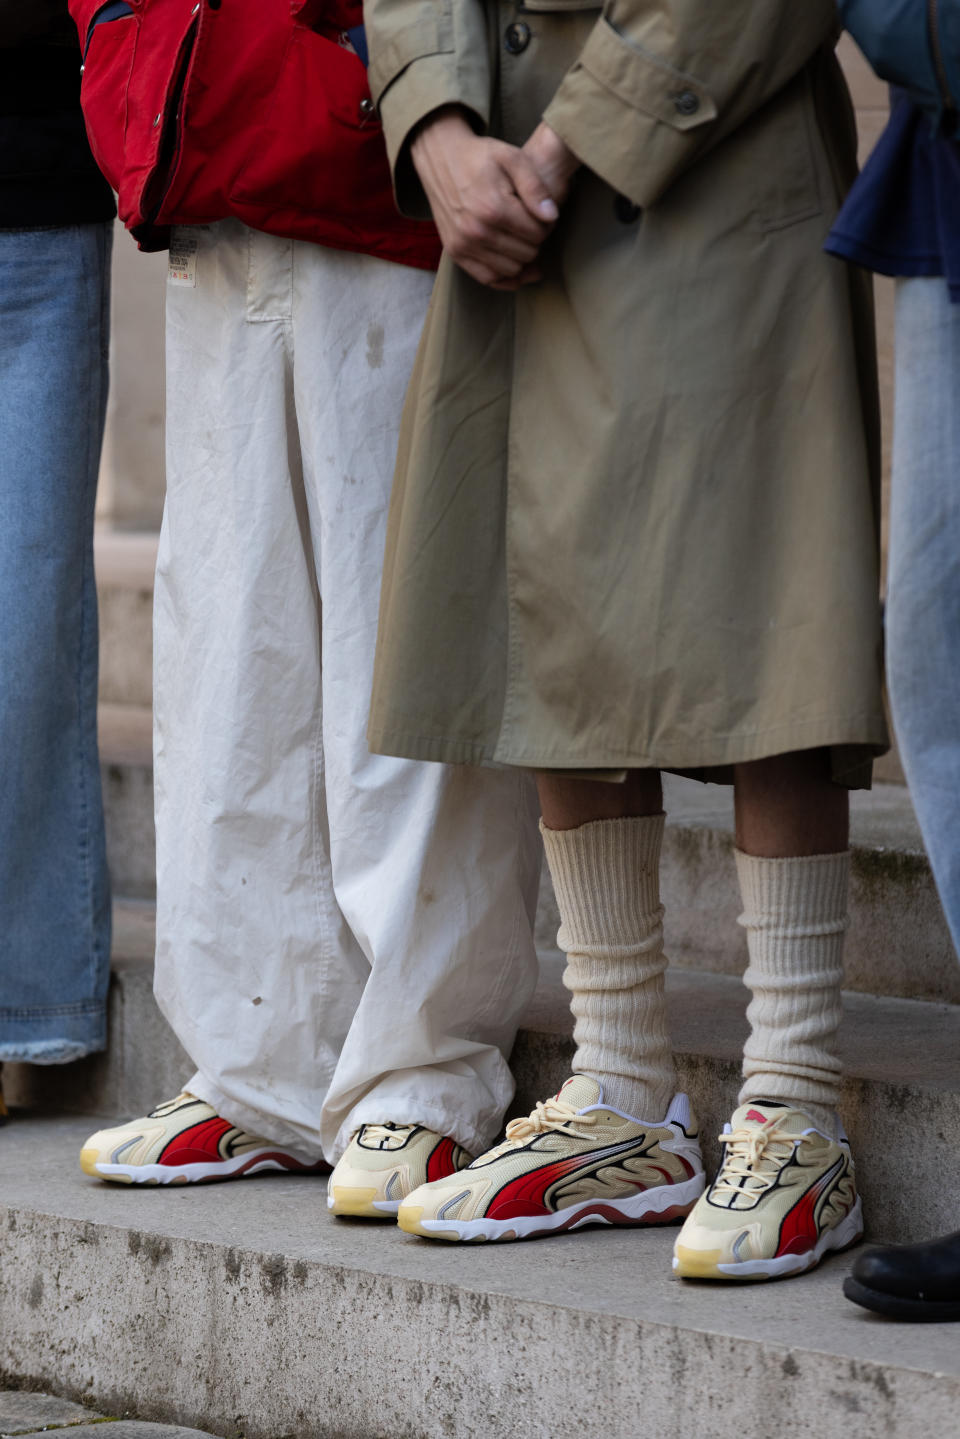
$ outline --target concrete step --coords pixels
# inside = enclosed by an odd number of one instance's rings
[[[72,1160],[91,1123],[85,1118],[13,1119],[1,1139],[5,1159],[0,1174],[0,1372],[115,1414],[126,1409],[158,1420],[253,1439],[579,1439],[596,1431],[615,1439],[655,1433],[659,1439],[765,1439],[801,1428],[824,1439],[914,1439],[921,1433],[956,1435],[960,1385],[960,1352],[952,1326],[906,1326],[875,1319],[845,1302],[839,1288],[849,1257],[834,1258],[811,1275],[778,1284],[737,1287],[683,1284],[669,1274],[673,1230],[586,1230],[539,1244],[459,1246],[414,1239],[392,1226],[332,1219],[325,1208],[323,1179],[268,1176],[226,1186],[123,1190],[83,1179]]]
[[[150,706],[152,698],[152,605],[158,536],[154,533],[125,533],[102,528],[96,531],[94,547],[99,609],[100,647],[100,699],[110,704]]]
[[[855,793],[852,802],[853,855],[851,921],[846,950],[846,984],[850,989],[867,993],[960,1003],[960,973],[907,791],[899,785],[876,785],[872,791]],[[739,976],[746,965],[745,939],[736,922],[741,906],[733,858],[733,802],[730,787],[703,784],[667,775],[664,786],[668,817],[662,871],[668,953],[675,964]],[[117,892],[147,897],[155,893],[150,717],[147,710],[103,705],[100,726],[111,870]],[[554,949],[559,920],[549,876],[544,872],[537,923],[538,945]]]
[[[113,925],[112,978],[109,999],[108,1050],[66,1066],[4,1065],[4,1093],[12,1104],[45,1111],[65,1110],[115,1118],[145,1114],[159,1102],[178,1093],[194,1068],[158,1009],[152,991],[155,920],[154,904],[148,900],[114,900]]]
[[[869,1233],[886,1239],[907,1240],[956,1228],[956,1195],[960,1188],[960,1009],[950,1005],[846,993],[841,1045],[846,1071],[843,1112],[854,1148]],[[129,901],[116,906],[109,1051],[65,1068],[5,1066],[4,1085],[10,1103],[41,1112],[81,1112],[102,1119],[138,1116],[179,1091],[194,1068],[157,1009],[152,994],[153,910],[149,903]],[[705,1157],[710,1168],[717,1162],[716,1136],[735,1105],[742,1048],[746,1034],[745,991],[737,977],[675,968],[668,976],[666,996],[681,1083],[692,1098],[700,1120]],[[524,1019],[511,1061],[518,1087],[512,1113],[528,1113],[538,1099],[556,1091],[569,1072],[573,1051],[569,998],[561,983],[563,956],[555,952],[542,952],[540,984]]]
[[[114,893],[148,899],[155,895],[155,833],[154,829],[151,712],[148,707],[100,703],[98,718],[101,768],[106,824],[108,862]]]

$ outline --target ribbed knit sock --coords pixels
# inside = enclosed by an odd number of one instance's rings
[[[753,993],[747,1013],[752,1030],[745,1046],[741,1100],[768,1098],[795,1105],[833,1133],[840,1092],[841,1068],[835,1043],[842,1012],[843,945],[848,916],[849,853],[778,859],[750,857],[738,851],[735,856],[744,907],[739,923],[747,930],[749,964],[743,979]]]
[[[663,952],[662,909],[659,899],[659,864],[664,815],[594,821],[571,830],[555,831],[540,825],[561,918],[558,944],[568,957],[563,982],[571,992],[576,1050],[573,1071],[595,1077],[603,1087],[606,1103],[640,1120],[663,1119],[677,1088],[671,1048],[667,1033],[663,978],[667,962]]]

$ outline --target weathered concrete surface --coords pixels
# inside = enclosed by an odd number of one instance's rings
[[[99,692],[101,701],[114,704],[150,707],[152,699],[152,615],[154,576],[158,539],[157,534],[128,534],[99,529],[95,536],[95,561],[98,594],[100,647]]]
[[[845,1065],[844,1116],[853,1141],[870,1233],[893,1240],[922,1238],[956,1227],[956,1194],[960,1189],[960,1009],[952,1005],[875,997],[847,992],[840,1046]],[[6,1066],[3,1082],[11,1104],[47,1111],[84,1112],[99,1119],[137,1116],[180,1091],[194,1067],[159,1013],[152,995],[151,908],[129,904],[120,908],[111,997],[111,1038],[108,1053],[61,1068]],[[738,978],[676,967],[667,978],[668,1009],[681,1080],[696,1105],[708,1163],[716,1162],[716,1136],[734,1106],[739,1083],[740,1056],[747,1031],[745,1012],[747,994]],[[524,1020],[511,1061],[518,1088],[513,1112],[528,1112],[537,1099],[555,1091],[569,1072],[573,1051],[569,997],[561,984],[563,957],[554,951],[541,953],[541,980]]]
[[[156,893],[152,755],[152,722],[149,708],[126,705],[100,704],[98,723],[107,844],[107,857],[114,893],[127,897],[151,898]]]
[[[0,1391],[0,1439],[31,1433],[41,1430],[78,1424],[101,1417],[86,1407],[50,1394],[25,1391],[9,1391]]]
[[[0,1187],[0,1368],[116,1412],[133,1406],[158,1418],[226,1433],[225,1421],[247,1435],[403,1439],[419,1436],[580,1436],[597,1428],[597,1395],[615,1386],[616,1403],[604,1405],[603,1430],[615,1439],[636,1439],[641,1415],[656,1415],[656,1432],[668,1439],[698,1431],[717,1439],[765,1439],[802,1413],[804,1426],[824,1436],[915,1436],[920,1415],[927,1432],[953,1433],[960,1396],[960,1355],[953,1330],[876,1322],[841,1298],[842,1259],[803,1279],[742,1289],[679,1284],[668,1275],[672,1230],[582,1232],[551,1242],[504,1246],[429,1245],[389,1227],[340,1222],[327,1215],[322,1181],[279,1177],[184,1190],[120,1190],[75,1177],[68,1165],[86,1126],[77,1120],[16,1123],[6,1131]]]
[[[878,784],[872,792],[853,794],[851,810],[852,871],[851,922],[846,945],[846,987],[865,993],[960,1002],[960,973],[908,794],[902,786]],[[664,788],[667,817],[662,864],[666,946],[673,964],[739,975],[746,965],[746,943],[736,918],[742,909],[733,856],[733,798],[731,789],[665,775]],[[554,948],[559,919],[548,873],[544,873],[537,924],[538,943],[545,949]]]
[[[164,494],[163,424],[164,420],[164,320],[167,254],[143,254],[118,222],[114,236],[110,390],[98,496],[98,516],[126,530],[158,529]]]
[[[0,1390],[0,1439],[36,1439],[39,1434],[69,1430],[69,1439],[121,1439],[210,1439],[209,1435],[194,1429],[110,1417],[94,1412],[90,1408],[51,1394],[28,1391]]]
[[[872,1319],[841,1298],[842,1258],[799,1280],[742,1289],[681,1284],[669,1276],[672,1231],[585,1231],[553,1241],[505,1246],[454,1246],[411,1239],[392,1227],[333,1220],[325,1210],[323,1181],[277,1177],[175,1191],[118,1189],[83,1180],[69,1165],[87,1127],[77,1119],[11,1124],[2,1140],[7,1161],[0,1173],[0,1369],[116,1413],[126,1409],[220,1433],[338,1439],[579,1438],[600,1428],[612,1439],[633,1439],[646,1428],[665,1439],[700,1433],[715,1439],[765,1439],[798,1420],[825,1439],[915,1438],[921,1416],[924,1432],[954,1434],[960,1393],[960,1353],[951,1327],[893,1325]]]
[[[65,1439],[213,1439],[209,1432],[179,1426],[129,1420],[108,1420],[91,1424],[71,1425]],[[22,1439],[39,1439],[39,1433],[50,1431],[28,1431]]]
[[[107,1051],[66,1066],[5,1065],[4,1089],[10,1103],[26,1107],[78,1111],[105,1118],[141,1115],[178,1093],[194,1067],[160,1013],[152,994],[154,912],[152,904],[129,901],[114,905],[114,937]]]

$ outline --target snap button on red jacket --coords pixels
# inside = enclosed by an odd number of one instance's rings
[[[169,225],[209,223],[233,214],[254,228],[429,269],[437,265],[441,246],[433,226],[401,217],[396,210],[380,124],[370,100],[365,67],[349,44],[347,31],[362,24],[361,0],[130,0],[131,14],[94,26],[105,0],[69,0],[85,57],[81,97],[91,147],[100,167],[118,193],[119,216],[146,249],[163,247]]]

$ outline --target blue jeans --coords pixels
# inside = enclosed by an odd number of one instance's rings
[[[896,384],[887,613],[888,676],[895,727],[905,772],[955,947],[960,951],[960,305],[951,303],[945,282],[940,277],[899,280],[896,305]]]
[[[0,1060],[61,1063],[105,1047],[110,941],[110,907],[96,731],[98,640],[92,545],[95,496],[106,399],[111,225],[90,225],[0,232]]]

